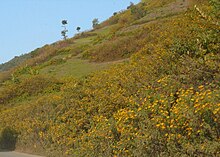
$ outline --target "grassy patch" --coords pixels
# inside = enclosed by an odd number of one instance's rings
[[[93,63],[86,60],[82,60],[75,57],[69,60],[64,64],[54,66],[50,66],[43,68],[40,72],[41,74],[45,74],[56,77],[73,76],[77,78],[79,78],[87,75],[95,71],[105,69],[113,63]]]

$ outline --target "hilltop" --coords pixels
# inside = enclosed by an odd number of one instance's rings
[[[220,39],[219,12],[220,4],[217,0],[143,0],[138,4],[128,6],[127,10],[116,13],[110,18],[96,26],[93,30],[80,33],[72,38],[54,43],[35,50],[25,55],[16,58],[8,63],[0,66],[0,107],[0,149],[2,147],[51,156],[163,156],[220,156],[220,100]]]

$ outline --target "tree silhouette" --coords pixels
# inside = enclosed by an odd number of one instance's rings
[[[67,23],[68,24],[67,20],[62,20],[62,27],[64,27],[64,30],[61,31],[61,35],[62,35],[64,40],[68,39],[67,38],[67,34],[68,30],[66,28]]]
[[[75,29],[79,32],[81,28],[79,27],[78,27]]]
[[[94,18],[96,19],[93,19],[92,24],[93,24],[93,28],[97,28],[96,27],[99,23],[99,22],[98,18]]]
[[[68,20],[62,20],[62,24],[64,25],[68,24],[67,21]]]

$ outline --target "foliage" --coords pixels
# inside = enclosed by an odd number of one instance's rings
[[[81,28],[82,27],[78,27],[75,29],[79,32]]]
[[[130,6],[131,13],[134,17],[135,19],[139,19],[145,16],[146,15],[146,11],[144,9],[144,4],[142,3],[141,2],[139,6],[135,5]]]
[[[64,40],[68,39],[67,38],[67,35],[66,35],[68,31],[69,30],[67,30],[65,25],[69,24],[68,23],[67,20],[62,20],[62,27],[64,27],[64,30],[61,31],[61,35],[62,35]]]
[[[1,88],[5,89],[0,92],[0,99],[1,105],[8,103],[14,99],[17,98],[18,100],[18,97],[22,99],[30,96],[38,94],[49,93],[55,91],[59,89],[59,83],[57,80],[50,78],[49,78],[42,76],[38,75],[36,76],[32,76],[28,78],[24,79],[20,82],[16,82],[11,84],[7,84]]]
[[[14,150],[15,148],[16,143],[18,134],[16,131],[8,127],[5,127],[0,136],[0,149],[7,150]]]
[[[62,20],[62,25],[64,25],[68,24],[67,21],[68,20]]]
[[[123,37],[112,37],[112,39],[107,42],[98,44],[94,47],[89,50],[90,54],[88,54],[91,58],[91,60],[96,61],[109,61],[117,59],[121,59],[129,57],[132,53],[136,52],[140,49],[141,41],[140,43],[138,39],[139,37],[137,36],[127,36]],[[101,38],[102,40],[104,39],[102,38]]]
[[[217,0],[209,0],[209,1],[213,8],[212,11],[213,14],[214,12],[214,16],[217,18],[219,18],[220,13],[219,9],[220,11],[220,2]]]
[[[23,62],[26,60],[31,58],[31,54],[22,54],[24,55],[14,57],[13,59],[6,63],[2,64],[0,64],[0,72],[9,70],[14,67],[18,66]]]
[[[98,26],[99,22],[98,18],[94,18],[96,19],[93,19],[92,24],[93,28],[96,28]]]
[[[217,17],[207,18],[202,17],[204,9],[207,16],[212,12],[209,5],[198,5],[199,10],[195,8],[182,14],[133,28],[126,29],[125,25],[117,27],[105,35],[101,35],[93,41],[94,45],[86,49],[92,59],[97,61],[111,59],[118,59],[122,56],[127,54],[131,55],[130,60],[122,64],[116,65],[108,69],[91,74],[81,79],[66,77],[57,79],[34,75],[16,82],[7,82],[0,91],[0,100],[6,107],[0,110],[0,127],[3,133],[4,127],[9,127],[18,133],[17,146],[25,150],[41,150],[48,156],[160,156],[220,156],[220,138],[220,86],[219,82],[220,76],[219,29],[216,25]],[[59,53],[70,53],[61,48],[68,49],[67,45],[58,47]]]

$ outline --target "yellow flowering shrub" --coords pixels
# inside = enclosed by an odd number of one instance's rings
[[[1,90],[0,97],[1,102],[0,119],[0,133],[9,128],[16,132],[17,138],[16,148],[26,151],[42,152],[49,156],[62,156],[66,157],[73,156],[220,156],[220,87],[219,81],[220,73],[219,38],[219,28],[213,25],[211,21],[200,17],[195,9],[184,14],[162,20],[143,27],[142,31],[152,32],[141,42],[141,46],[128,62],[114,66],[106,70],[94,73],[82,79],[66,78],[58,80],[51,80],[47,78],[38,76],[32,76],[19,82],[8,82],[8,89]],[[17,91],[18,86],[22,91]]]

